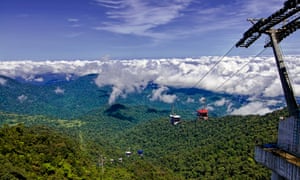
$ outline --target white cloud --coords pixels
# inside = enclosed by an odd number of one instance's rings
[[[201,97],[199,100],[200,103],[205,104],[206,102],[206,98],[205,97]]]
[[[67,20],[69,23],[71,27],[76,28],[81,27],[81,23],[80,25],[79,22],[80,20],[76,18],[68,18]]]
[[[27,80],[26,81],[38,82],[42,82],[45,80],[43,78],[38,76],[37,78],[34,74],[29,74],[25,75],[25,73],[23,77],[22,75],[23,79]]]
[[[75,18],[68,18],[67,21],[73,23],[79,22],[79,19]]]
[[[109,99],[109,104],[113,103],[118,96],[126,96],[126,94],[135,92],[139,92],[143,90],[151,80],[156,79],[157,72],[151,69],[145,70],[149,62],[141,60],[142,61],[110,61],[106,63],[101,67],[99,67],[99,76],[95,79],[95,83],[100,87],[104,86],[109,85],[113,86],[112,92]]]
[[[106,22],[95,28],[97,29],[109,31],[117,33],[126,34],[132,34],[144,36],[155,37],[166,36],[166,34],[162,35],[161,33],[153,31],[153,29],[159,26],[170,23],[175,19],[181,16],[181,11],[183,10],[190,4],[191,0],[186,0],[174,1],[170,0],[160,1],[150,2],[152,1],[132,0],[120,0],[116,1],[108,0],[95,0],[98,4],[109,9],[106,13],[107,17],[112,21]]]
[[[58,73],[75,74],[80,76],[90,74],[97,73],[99,72],[99,68],[103,62],[99,61],[83,61],[79,60],[73,61],[32,61],[29,60],[25,61],[0,61],[0,74],[6,76],[14,78],[15,77],[22,77],[28,80],[32,80],[36,77],[33,75],[37,75],[47,73]]]
[[[161,87],[152,91],[152,95],[150,99],[150,100],[154,101],[157,100],[167,103],[171,104],[172,102],[173,104],[177,97],[176,95],[172,95],[164,93],[169,89],[166,87]]]
[[[5,85],[7,81],[6,79],[0,77],[0,85]]]
[[[224,98],[223,98],[219,100],[214,102],[214,105],[217,106],[223,106],[227,103],[229,103],[227,102],[229,101]]]
[[[249,1],[238,1],[240,6],[239,11],[245,14],[249,14],[254,16],[256,17],[263,14],[269,14],[273,13],[283,7],[283,5],[284,1],[272,0],[265,1],[257,0],[251,0]]]
[[[262,96],[265,98],[271,98],[283,95],[274,58],[272,57],[259,57],[255,58],[249,57],[237,57],[239,56],[226,57],[201,81],[199,81],[213,66],[221,57],[207,56],[195,59],[190,58],[180,59],[148,59],[126,60],[118,60],[86,61],[82,60],[70,61],[0,61],[0,74],[11,78],[18,77],[22,77],[29,81],[40,80],[37,75],[45,73],[63,73],[68,74],[67,79],[73,74],[77,76],[81,76],[89,74],[99,74],[94,83],[100,87],[107,86],[112,86],[112,91],[109,99],[109,103],[113,103],[120,97],[125,98],[128,93],[140,93],[151,82],[158,84],[160,88],[153,92],[152,96],[152,100],[158,100],[170,103],[176,99],[175,95],[166,94],[167,90],[166,87],[189,88],[197,88],[211,91],[245,95],[252,97]],[[296,96],[300,97],[300,56],[286,56],[284,59],[291,78]],[[215,105],[220,105],[227,100],[223,100],[217,101]],[[258,101],[254,97],[250,102]],[[263,105],[268,106],[265,102]],[[241,71],[240,67],[244,67]],[[231,77],[232,73],[235,76]]]
[[[248,115],[252,114],[263,115],[267,113],[272,112],[272,110],[266,106],[267,105],[262,102],[250,102],[250,103],[238,109],[236,109],[230,114],[235,115]]]
[[[233,109],[233,103],[232,102],[228,102],[226,112],[229,113],[233,112],[234,107]]]
[[[39,82],[43,82],[45,80],[41,77],[38,77],[34,79],[34,81]]]
[[[194,103],[196,101],[192,98],[188,97],[186,101],[188,103]]]
[[[18,96],[17,100],[18,99],[20,103],[22,103],[28,99],[29,98],[25,95],[23,94],[19,96]]]
[[[68,81],[70,81],[72,77],[72,75],[70,74],[66,74],[66,78],[64,78]]]
[[[180,38],[188,36],[193,37],[202,34],[210,33],[217,30],[228,30],[223,34],[234,34],[238,28],[240,34],[240,29],[245,30],[252,25],[246,22],[246,19],[251,17],[256,18],[265,18],[275,11],[283,6],[283,1],[273,0],[265,1],[257,0],[224,2],[212,3],[208,1],[178,0],[167,0],[161,1],[157,0],[153,1],[133,0],[93,0],[99,5],[106,8],[106,13],[107,21],[102,23],[94,29],[108,31],[116,33],[151,37],[157,39],[161,39]],[[174,25],[178,22],[179,26]],[[180,25],[184,22],[184,26]]]
[[[281,94],[283,94],[283,92],[282,88],[278,88],[282,86],[281,85],[279,78],[277,78],[275,79],[270,80],[269,86],[265,88],[265,90],[263,92],[264,96],[273,97],[275,97]]]
[[[122,90],[117,87],[113,87],[112,90],[111,94],[110,95],[108,103],[111,104],[113,104],[116,100],[118,96],[123,95],[124,96],[125,95],[122,91]]]
[[[57,94],[64,94],[65,90],[59,87],[55,87],[57,88],[53,91]]]

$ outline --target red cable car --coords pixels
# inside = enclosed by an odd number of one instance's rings
[[[197,115],[199,120],[203,119],[204,120],[208,120],[208,110],[204,108],[202,109],[197,110]]]

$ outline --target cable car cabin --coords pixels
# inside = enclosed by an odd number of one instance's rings
[[[206,109],[201,109],[197,110],[198,121],[199,120],[203,119],[204,120],[208,120],[208,110]]]
[[[142,151],[141,149],[137,151],[138,155],[143,156],[143,149]]]
[[[180,123],[181,121],[181,117],[182,116],[178,115],[174,114],[176,115],[172,114],[170,116],[170,122],[172,125],[176,125]]]
[[[128,158],[132,153],[131,151],[126,151],[125,153]]]

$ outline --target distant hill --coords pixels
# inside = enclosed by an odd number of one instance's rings
[[[95,78],[99,75],[93,74],[80,77],[64,74],[44,74],[37,75],[32,79],[23,79],[20,77],[13,79],[2,76],[0,78],[6,82],[0,85],[0,110],[9,112],[33,115],[44,115],[67,119],[76,118],[82,116],[91,111],[107,106],[112,87],[108,86],[99,88],[95,83]],[[177,96],[177,100],[171,104],[163,102],[159,100],[151,100],[152,92],[159,87],[151,82],[147,86],[142,92],[127,93],[126,97],[120,97],[116,100],[115,104],[123,104],[129,107],[145,106],[150,109],[155,109],[159,111],[171,111],[172,105],[176,113],[180,114],[187,119],[194,119],[197,109],[205,106],[198,101],[205,96],[207,107],[209,110],[210,116],[217,117],[223,116],[228,114],[235,108],[239,108],[248,103],[247,96],[223,94],[208,91],[194,88],[177,88],[169,87],[167,94]]]
[[[21,82],[9,78],[1,77],[6,79],[6,83],[4,85],[0,85],[1,95],[0,109],[4,111],[26,114],[37,115],[45,115],[62,118],[70,119],[86,113],[91,110],[106,104],[108,95],[106,88],[100,89],[92,82],[96,75],[90,75],[88,76],[80,77],[75,80],[65,81],[57,81],[51,83],[39,84],[40,85]]]

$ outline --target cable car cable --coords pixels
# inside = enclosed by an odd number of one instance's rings
[[[191,87],[194,88],[210,73],[224,58],[225,57],[234,49],[235,45],[233,45],[224,55],[220,57],[220,58],[209,70],[194,86]],[[207,119],[208,118],[207,114],[207,110],[204,108],[205,109],[200,109],[206,111],[204,112],[201,111],[201,113],[197,111],[197,114],[198,118],[197,118],[198,120],[200,116],[203,116],[204,119]],[[203,114],[203,113],[205,113],[204,117]]]
[[[222,56],[221,57],[210,69],[194,86],[191,87],[194,88],[209,74],[224,58],[225,57],[234,49],[235,45],[234,45]]]
[[[223,86],[225,85],[223,84],[225,84],[230,80],[238,73],[250,63],[251,61],[252,60],[257,57],[261,55],[266,49],[265,47],[263,50],[262,50],[256,55],[252,58],[245,64],[234,73],[232,73],[228,79],[224,81],[222,81],[224,82],[215,89],[217,90]]]

